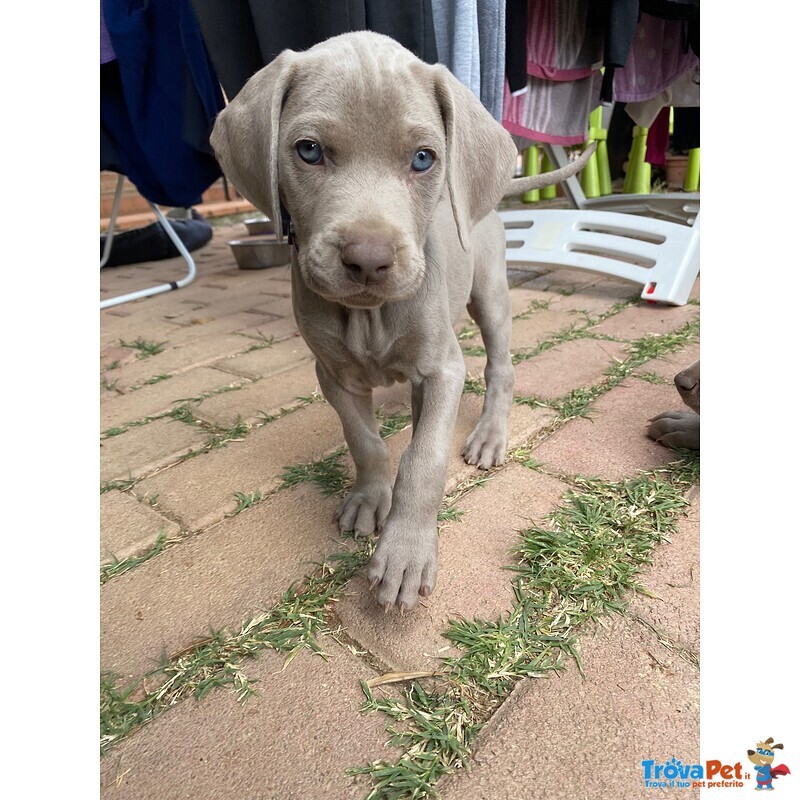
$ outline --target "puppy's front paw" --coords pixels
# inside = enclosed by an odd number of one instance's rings
[[[650,424],[647,431],[648,435],[657,442],[672,448],[682,448],[700,450],[700,416],[692,412],[676,411],[670,411],[659,415],[650,420]]]
[[[353,531],[357,537],[367,536],[381,529],[391,507],[392,499],[392,490],[390,484],[356,485],[345,497],[336,512],[335,519],[338,523],[340,532]]]
[[[494,466],[504,463],[507,446],[507,430],[505,425],[495,421],[490,423],[482,418],[467,439],[462,451],[462,456],[469,465],[477,465],[479,469],[487,470]]]
[[[419,526],[398,521],[389,521],[380,536],[377,546],[367,569],[367,576],[379,604],[386,610],[393,605],[402,611],[415,608],[419,596],[429,596],[435,587],[437,572],[437,530],[435,521],[429,525]]]

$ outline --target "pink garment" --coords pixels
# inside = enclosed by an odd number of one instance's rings
[[[669,130],[670,108],[665,105],[661,110],[653,123],[649,128],[647,138],[645,161],[652,165],[666,167],[666,153],[669,142]]]
[[[586,140],[589,114],[598,104],[601,80],[599,71],[603,56],[603,34],[587,30],[587,22],[590,0],[528,0],[527,64],[528,80],[526,90],[511,95],[507,81],[504,87],[503,126],[512,133],[531,140],[564,145],[580,144]]]
[[[529,75],[545,79],[558,81],[573,80],[587,77],[602,65],[602,36],[587,30],[588,0],[529,0],[528,7],[527,70]]]
[[[689,70],[699,65],[699,59],[686,43],[686,23],[679,20],[665,20],[642,12],[625,67],[616,69],[614,79],[614,100],[622,102],[634,102],[648,100],[663,91]]]

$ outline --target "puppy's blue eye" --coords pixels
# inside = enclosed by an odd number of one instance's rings
[[[296,143],[296,150],[301,159],[305,162],[312,165],[316,165],[322,162],[323,158],[323,152],[321,146],[316,142],[312,140],[302,140]]]
[[[431,150],[425,149],[419,149],[414,155],[411,166],[414,171],[419,172],[424,172],[431,168],[435,160],[435,155]]]

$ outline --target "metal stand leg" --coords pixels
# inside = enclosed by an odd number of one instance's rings
[[[189,252],[161,211],[154,203],[147,201],[159,222],[187,264],[189,272],[182,279],[100,301],[100,308],[102,309],[184,287],[193,281],[196,275],[196,266]],[[111,250],[114,229],[124,177],[120,175],[117,186],[108,233],[101,262],[101,268],[107,263]]]

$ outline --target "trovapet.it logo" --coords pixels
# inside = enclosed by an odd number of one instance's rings
[[[688,789],[702,787],[742,787],[749,775],[743,771],[742,764],[738,762],[732,765],[726,764],[718,760],[708,760],[703,763],[684,763],[675,757],[663,763],[653,759],[642,760],[643,780],[645,788],[683,788]]]
[[[756,791],[774,791],[773,781],[780,777],[790,775],[790,769],[784,764],[774,765],[775,751],[784,749],[783,743],[774,743],[774,739],[770,737],[764,741],[757,742],[755,750],[747,749],[747,758],[753,764],[753,768],[744,768],[741,762],[725,763],[720,760],[712,759],[701,762],[684,762],[674,757],[667,761],[662,762],[655,759],[646,759],[641,761],[642,777],[645,788],[693,789],[698,788],[742,788],[747,783],[754,783]]]

